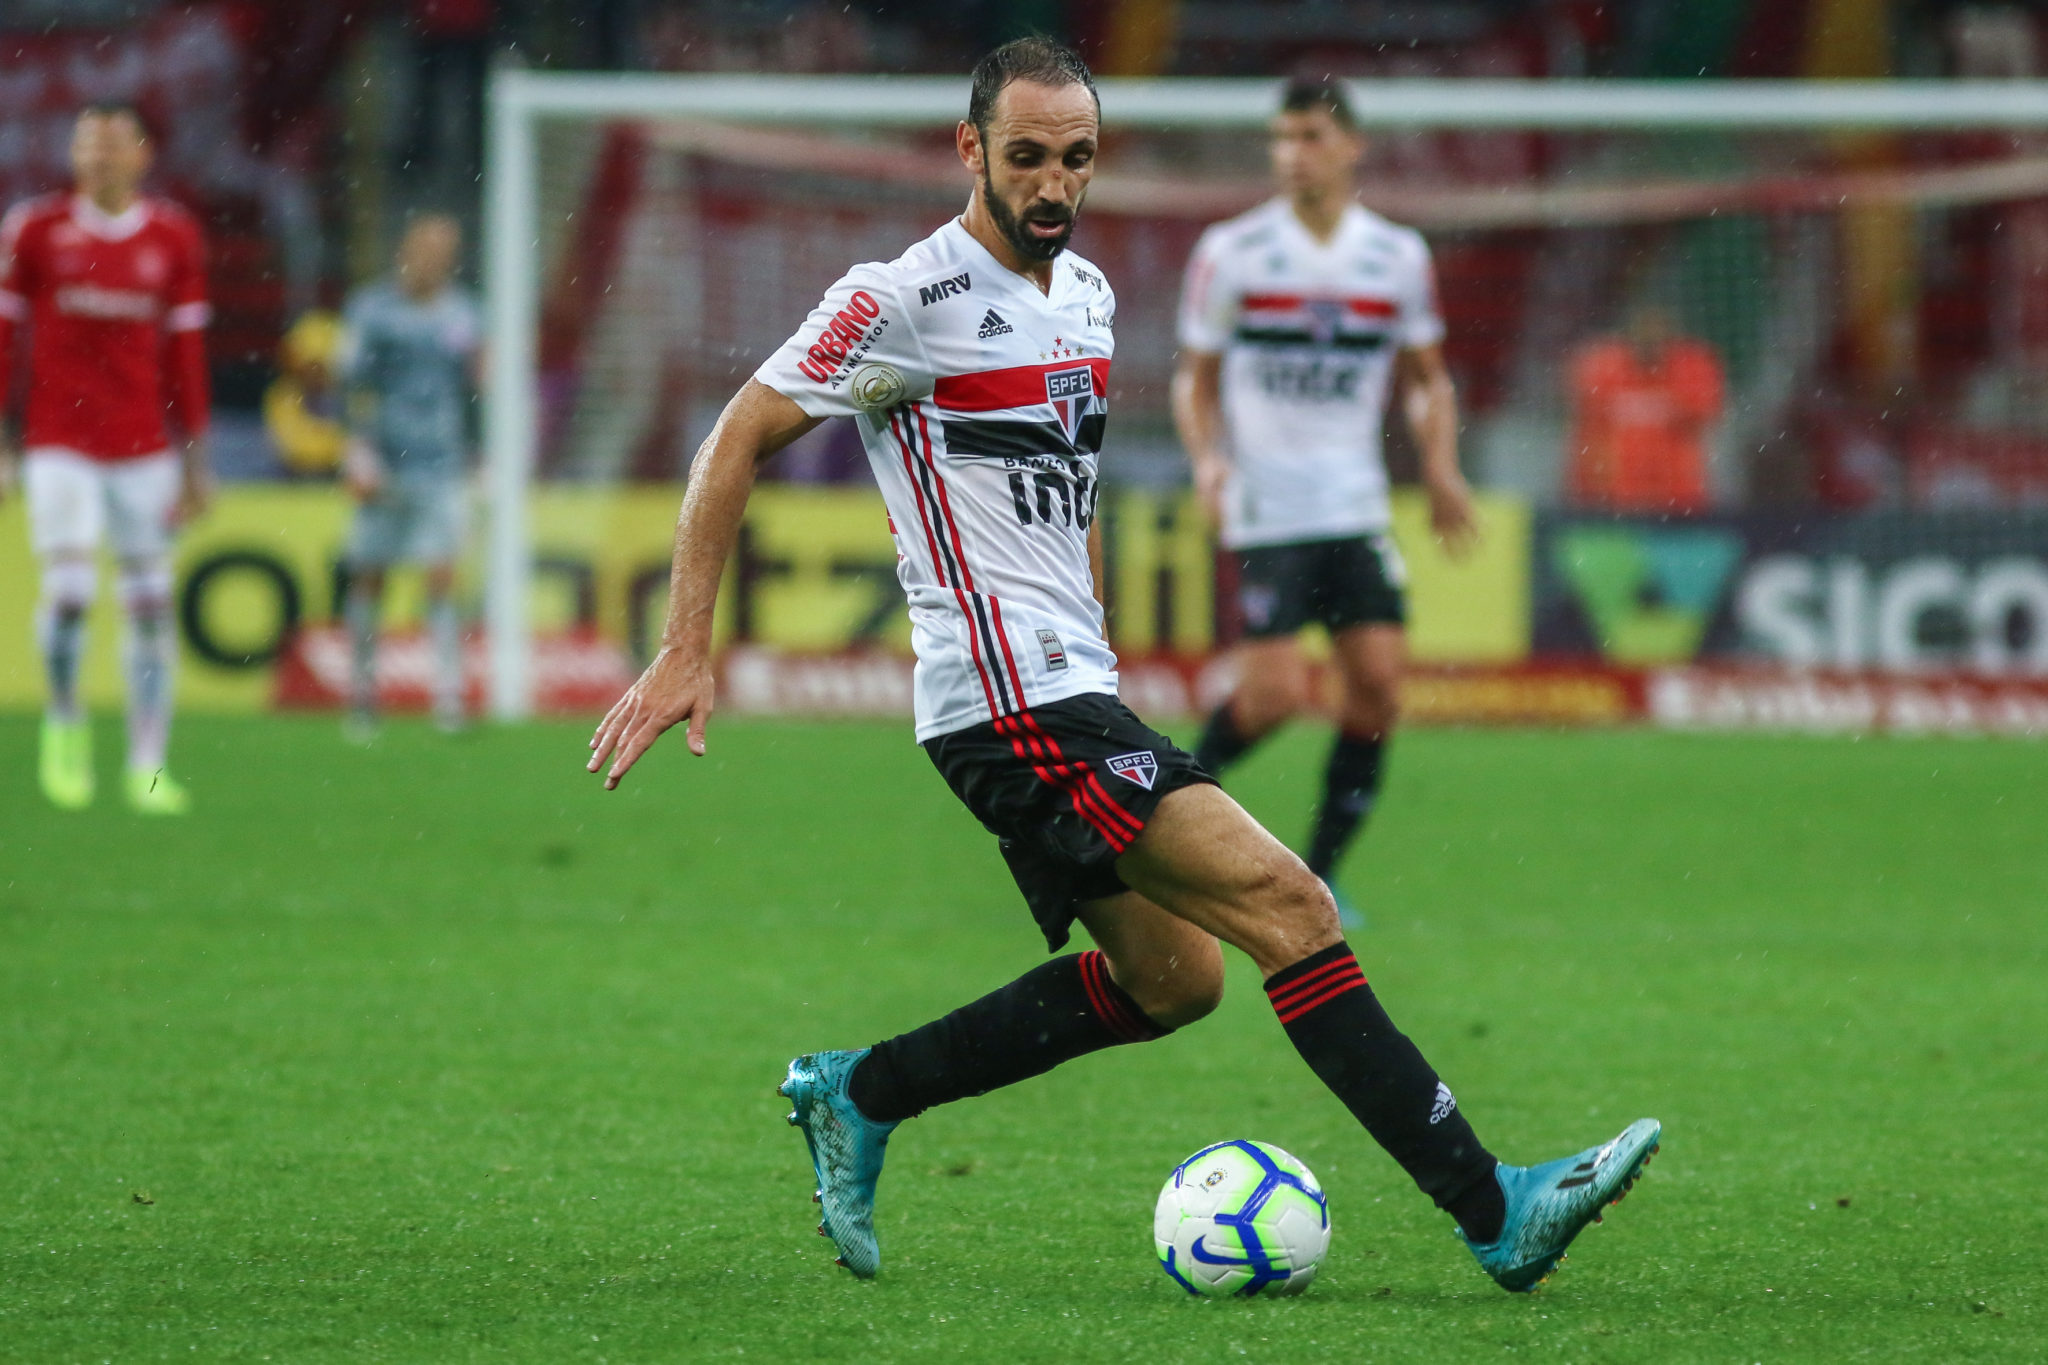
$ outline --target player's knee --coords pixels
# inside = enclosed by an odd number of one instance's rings
[[[1223,962],[1219,944],[1206,934],[1193,934],[1168,948],[1161,944],[1135,960],[1128,958],[1111,963],[1116,980],[1150,1020],[1166,1029],[1177,1029],[1207,1016],[1221,1002],[1224,980]]]
[[[1165,988],[1163,996],[1153,1007],[1146,1008],[1147,1015],[1162,1026],[1177,1029],[1193,1023],[1212,1013],[1221,1003],[1224,987],[1223,963],[1220,949],[1214,940],[1209,940],[1199,949],[1182,955],[1173,965],[1173,970],[1162,984]]]
[[[89,610],[97,589],[97,572],[92,561],[65,558],[44,564],[41,573],[41,593],[46,610],[59,620],[70,621],[82,616]]]
[[[1287,674],[1260,678],[1241,687],[1237,697],[1235,712],[1240,728],[1252,735],[1261,735],[1303,711],[1309,705],[1309,692],[1306,679]]]
[[[1343,728],[1350,734],[1383,735],[1395,728],[1400,712],[1398,685],[1394,679],[1374,677],[1364,680],[1348,689],[1341,721]]]
[[[170,565],[163,560],[123,562],[119,572],[119,593],[123,607],[132,621],[153,625],[167,618],[170,607],[173,580]]]
[[[1267,870],[1256,893],[1266,940],[1255,957],[1284,963],[1342,938],[1338,912],[1329,888],[1296,857]]]

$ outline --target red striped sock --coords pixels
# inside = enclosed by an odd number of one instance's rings
[[[1492,1175],[1497,1162],[1478,1140],[1453,1096],[1410,1039],[1394,1026],[1375,996],[1347,943],[1340,941],[1268,977],[1265,991],[1290,1039],[1313,1071],[1436,1203],[1454,1214],[1476,1240],[1488,1243],[1498,1235],[1500,1195]]]
[[[898,1121],[935,1105],[986,1092],[1041,1074],[1067,1061],[1104,1048],[1158,1038],[1170,1031],[1155,1023],[1112,978],[1104,954],[1093,950],[1054,958],[995,991],[917,1029],[876,1044],[851,1076],[851,1096],[864,1114],[881,1121]]]

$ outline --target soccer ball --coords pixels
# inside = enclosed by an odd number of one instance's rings
[[[1215,1296],[1300,1293],[1312,1281],[1331,1241],[1326,1197],[1307,1166],[1275,1145],[1236,1139],[1203,1148],[1178,1165],[1160,1193],[1154,1217],[1154,1243],[1164,1271],[1191,1294]]]

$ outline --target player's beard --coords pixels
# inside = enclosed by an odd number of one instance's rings
[[[1049,262],[1067,247],[1074,229],[1079,205],[1069,208],[1035,203],[1020,214],[1014,213],[996,192],[986,166],[984,172],[984,201],[992,220],[1004,238],[1025,262]],[[1066,228],[1056,238],[1034,237],[1026,228],[1027,220],[1064,222]]]

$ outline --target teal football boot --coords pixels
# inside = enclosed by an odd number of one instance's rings
[[[1600,1221],[1605,1208],[1622,1200],[1660,1146],[1661,1126],[1655,1119],[1639,1119],[1608,1143],[1572,1156],[1526,1168],[1500,1164],[1495,1174],[1506,1200],[1506,1216],[1501,1234],[1492,1244],[1474,1244],[1459,1231],[1483,1269],[1508,1292],[1531,1292],[1557,1268],[1573,1239],[1588,1223]]]
[[[859,1111],[848,1094],[847,1085],[854,1068],[869,1052],[865,1048],[855,1051],[829,1051],[801,1056],[789,1063],[788,1076],[776,1092],[795,1103],[786,1121],[802,1130],[812,1159],[817,1185],[815,1199],[822,1205],[823,1219],[818,1230],[833,1241],[839,1253],[838,1262],[862,1279],[873,1278],[879,1269],[879,1248],[873,1225],[874,1200],[888,1140],[898,1124],[874,1122]]]

